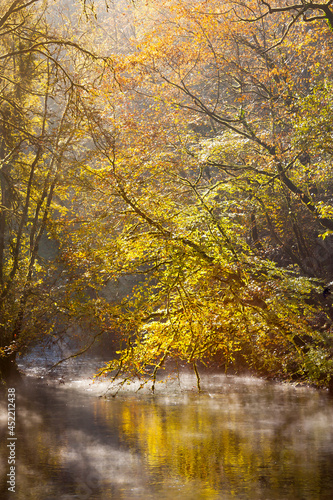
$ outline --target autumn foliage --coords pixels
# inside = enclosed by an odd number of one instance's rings
[[[73,318],[84,318],[97,337],[101,331],[119,339],[120,347],[115,357],[100,371],[125,380],[132,377],[153,381],[168,359],[177,359],[193,366],[199,380],[198,366],[207,365],[236,371],[247,369],[272,377],[306,380],[328,387],[332,377],[332,306],[330,298],[322,295],[323,286],[332,279],[332,101],[332,61],[331,1],[316,7],[310,2],[302,2],[303,9],[291,2],[217,2],[155,1],[124,8],[113,47],[108,48],[107,66],[82,70],[87,63],[77,61],[79,79],[66,108],[66,167],[61,174],[57,197],[52,200],[53,214],[43,228],[59,245],[56,269],[61,269],[60,285],[65,292],[57,296],[57,311]],[[116,297],[106,293],[109,285],[129,276],[134,285],[128,294]],[[99,23],[108,27],[111,18],[106,15]],[[123,33],[123,45],[119,46],[119,33]],[[58,128],[58,148],[62,131]]]

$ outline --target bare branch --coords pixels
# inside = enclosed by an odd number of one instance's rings
[[[282,7],[272,7],[270,2],[263,0],[261,0],[261,4],[269,10],[255,17],[243,18],[236,13],[237,17],[241,20],[247,22],[256,22],[264,18],[269,14],[284,13],[291,13],[293,18],[290,26],[289,24],[289,29],[301,15],[305,22],[312,22],[318,20],[326,20],[333,31],[333,13],[330,7],[333,2],[333,0],[330,0],[325,3],[322,3],[302,1],[302,3],[295,3],[295,4]],[[305,16],[308,11],[319,11],[323,12],[323,15],[313,16],[306,18]],[[235,2],[235,4],[248,9],[248,6],[243,2]],[[280,44],[283,40],[281,40],[275,47]],[[286,38],[284,34],[283,39]]]
[[[20,11],[25,9],[31,5],[39,1],[40,0],[29,0],[25,3],[24,0],[15,0],[4,15],[0,18],[0,28],[3,26],[13,13],[16,13]]]

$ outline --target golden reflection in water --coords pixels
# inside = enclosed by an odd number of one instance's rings
[[[281,499],[281,491],[286,493],[285,498],[301,498],[304,490],[304,498],[319,499],[323,489],[320,451],[327,436],[328,421],[324,414],[315,411],[316,419],[311,413],[316,408],[316,392],[313,402],[304,407],[286,392],[279,395],[279,403],[274,403],[274,393],[254,401],[250,394],[202,395],[184,397],[181,404],[174,404],[171,398],[156,397],[144,400],[131,397],[121,401],[119,413],[113,411],[113,404],[103,406],[103,417],[113,426],[119,418],[122,438],[132,449],[141,452],[152,475],[158,472],[179,480],[184,484],[196,482],[203,498],[220,498],[221,491],[228,492],[227,498],[244,494],[245,498],[257,500],[265,497],[265,490],[270,492],[269,499]],[[322,425],[317,426],[316,421],[322,417]],[[306,491],[311,487],[311,495],[307,498]]]
[[[285,389],[271,385],[255,388],[251,382],[237,386],[224,386],[219,393],[189,393],[146,395],[126,394],[110,400],[72,391],[66,394],[66,389],[43,388],[26,395],[22,391],[18,403],[19,410],[17,451],[18,469],[18,487],[17,500],[107,500],[111,499],[122,500],[233,500],[331,500],[333,484],[333,403],[314,391]],[[0,447],[1,458],[6,459],[6,418],[0,424],[3,432]],[[0,498],[4,498],[5,484],[2,478]],[[0,461],[0,475],[3,479],[6,472]],[[4,407],[0,417],[6,413]]]

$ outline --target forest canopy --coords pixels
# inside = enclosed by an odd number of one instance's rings
[[[75,325],[90,334],[83,351],[104,335],[120,346],[99,374],[109,373],[123,382],[129,378],[151,379],[154,388],[157,373],[171,359],[192,365],[199,379],[198,366],[204,365],[239,371],[247,369],[265,376],[307,381],[329,388],[333,384],[332,302],[329,290],[323,295],[324,288],[333,278],[332,109],[332,2],[198,1],[184,1],[84,4],[81,12],[60,3],[34,1],[6,1],[0,13],[1,138],[0,295],[2,353],[18,352],[46,338],[57,339]],[[131,281],[130,289],[117,294],[110,291],[125,278]],[[56,249],[51,256],[43,254],[46,239]]]

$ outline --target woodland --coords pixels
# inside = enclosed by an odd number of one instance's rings
[[[138,379],[154,388],[158,372],[172,361],[192,366],[200,388],[200,369],[207,366],[235,373],[247,371],[269,378],[306,383],[333,390],[333,311],[330,284],[333,279],[333,70],[333,0],[246,0],[162,0],[103,2],[52,0],[1,0],[0,15],[0,367],[3,380],[15,372],[15,358],[42,342],[54,343],[66,335],[84,335],[78,355],[105,338],[115,352],[98,373],[122,381]],[[106,291],[126,277],[132,281],[131,290],[116,295]]]

